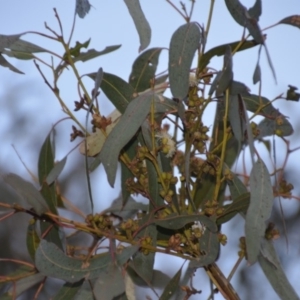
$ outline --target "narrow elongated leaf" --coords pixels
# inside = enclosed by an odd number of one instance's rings
[[[217,233],[213,232],[209,230],[205,230],[204,234],[203,234],[199,240],[201,255],[195,259],[191,260],[190,264],[189,265],[190,268],[198,268],[209,265],[209,264],[213,263],[217,259],[219,252],[220,245]]]
[[[228,114],[230,125],[231,127],[235,138],[238,140],[239,144],[239,148],[240,148],[243,141],[244,141],[245,135],[246,126],[244,118],[242,118],[241,109],[239,103],[239,96],[237,95],[230,95],[229,100],[229,116]]]
[[[278,22],[278,24],[285,24],[294,26],[300,29],[300,15],[294,15],[287,17]]]
[[[118,266],[112,263],[109,264],[109,265],[104,271],[98,279],[96,280],[93,291],[95,296],[97,300],[108,299],[114,299],[114,297],[121,295],[125,290],[125,286],[124,279],[122,275],[121,271]]]
[[[227,206],[225,206],[225,209],[223,213],[219,216],[218,217],[216,223],[218,225],[225,223],[232,219],[238,212],[244,216],[245,216],[250,202],[250,193],[248,192],[246,193],[241,195],[236,198],[235,199],[232,203]]]
[[[176,273],[166,286],[160,298],[160,300],[167,300],[171,299],[176,292],[179,288],[179,283],[181,275],[182,270],[182,266]]]
[[[169,76],[170,86],[171,92],[174,98],[182,99],[187,96],[188,91],[189,87],[189,75],[191,66],[195,53],[199,46],[201,35],[199,27],[196,23],[192,22],[187,24],[183,25],[176,30],[171,39],[170,45],[169,56]]]
[[[149,24],[142,10],[140,5],[139,0],[124,0],[125,3],[133,20],[138,33],[139,34],[140,42],[139,52],[143,51],[146,47],[147,48],[150,43],[151,39],[151,29]]]
[[[50,172],[54,167],[54,155],[51,142],[51,135],[49,134],[46,138],[41,148],[39,156],[38,165],[38,171],[39,183],[42,185],[45,180]]]
[[[15,299],[23,293],[35,285],[43,280],[45,276],[43,274],[37,273],[36,274],[17,280],[13,285],[8,291],[7,293],[1,296],[1,299]],[[7,296],[7,298],[4,297]]]
[[[100,153],[99,158],[103,164],[107,175],[108,181],[112,187],[114,185],[117,168],[118,161],[118,157],[121,150],[129,141],[136,133],[143,122],[147,116],[150,110],[151,102],[157,97],[152,93],[148,93],[150,94],[140,96],[131,101],[126,110],[112,131],[107,138]]]
[[[74,298],[82,286],[84,281],[85,280],[80,280],[80,281],[73,283],[65,283],[63,286],[53,298],[50,299],[54,300],[69,300],[74,299]]]
[[[41,47],[29,42],[20,39],[15,42],[9,47],[9,50],[3,50],[2,53],[11,57],[14,57],[18,59],[26,60],[35,58],[34,54],[33,53],[43,52],[47,52],[47,50]]]
[[[84,281],[80,289],[73,299],[69,299],[72,300],[83,300],[81,299],[88,300],[95,300],[95,299],[90,282],[88,281]]]
[[[208,217],[201,215],[182,215],[172,214],[165,218],[160,220],[154,220],[155,224],[164,228],[176,230],[181,228],[185,226],[186,224],[191,223],[197,221],[201,222],[204,226],[206,226],[209,230],[213,232],[217,232],[217,228],[215,222],[208,218]]]
[[[38,247],[40,240],[36,230],[36,222],[32,219],[29,224],[27,230],[27,235],[26,239],[27,249],[30,256],[33,261],[35,260],[35,253]]]
[[[15,42],[19,40],[19,39],[23,34],[22,32],[21,34],[11,35],[0,35],[0,52],[1,52],[6,48],[10,48]]]
[[[258,43],[254,40],[248,40],[243,42],[241,46],[240,46],[240,41],[235,42],[218,46],[211,49],[205,53],[204,54],[201,58],[200,65],[199,67],[201,71],[208,65],[211,59],[215,56],[223,56],[225,53],[227,48],[229,47],[234,51],[238,45],[239,46],[238,50],[236,51],[241,51],[249,49],[258,45]]]
[[[148,89],[151,87],[151,82],[154,78],[158,63],[159,56],[163,48],[151,48],[142,53],[134,62],[133,64],[131,73],[129,77],[129,82],[134,88],[135,92],[139,93]]]
[[[156,208],[164,205],[164,201],[162,197],[160,196],[160,192],[162,188],[160,183],[158,183],[158,177],[157,172],[153,164],[148,159],[146,162],[148,176],[149,188],[150,204],[150,208],[149,212],[156,209]]]
[[[243,94],[242,96],[246,106],[246,109],[254,113],[257,113],[259,110],[260,114],[262,114],[268,116],[272,115],[274,112],[278,112],[272,104],[271,101],[264,97],[252,94],[246,95]]]
[[[259,159],[254,165],[250,175],[250,189],[251,193],[250,200],[250,204],[246,216],[245,228],[248,262],[252,264],[256,262],[259,251],[262,237],[265,235],[266,223],[270,216],[273,204],[273,191],[269,173],[263,161]]]
[[[26,74],[16,68],[12,65],[0,54],[0,64],[1,66],[9,68],[10,70],[16,73],[22,74]]]
[[[111,257],[109,253],[105,253],[91,259],[88,263],[84,260],[75,259],[70,257],[65,254],[56,246],[52,243],[42,240],[37,250],[35,255],[35,259],[36,267],[43,275],[53,277],[64,280],[71,283],[75,283],[83,278],[88,279],[93,279],[98,278],[101,273],[108,267],[111,262]]]
[[[46,181],[48,185],[51,185],[58,177],[64,168],[65,165],[67,160],[67,156],[65,156],[61,161],[57,162],[49,173],[47,177],[46,176]]]
[[[122,46],[120,45],[115,45],[113,46],[107,46],[104,50],[100,51],[94,50],[96,49],[91,49],[86,52],[83,52],[81,53],[72,60],[75,62],[81,61],[84,62],[97,57],[114,51],[120,48]]]
[[[118,198],[114,200],[109,208],[105,209],[102,213],[103,214],[109,212],[119,215],[119,213],[124,212],[133,211],[134,213],[139,210],[143,211],[147,211],[148,209],[148,205],[136,201],[131,197],[129,197],[128,201],[124,205],[121,197],[118,197]]]
[[[33,184],[27,181],[26,181],[17,175],[12,173],[7,175],[3,178],[4,182],[10,186],[28,203],[34,208],[37,213],[41,215],[49,210],[45,200],[39,192],[33,185]]]
[[[253,18],[258,21],[260,16],[261,16],[262,12],[262,5],[261,0],[256,0],[254,5],[249,10],[248,8],[248,12],[251,18]]]
[[[133,98],[134,92],[134,88],[129,84],[119,77],[115,75],[108,73],[103,72],[103,78],[101,84],[101,88],[106,96],[122,115],[125,111],[128,104]],[[96,74],[98,73],[90,73],[92,74],[88,74],[88,76],[95,80],[96,78]]]
[[[128,188],[127,183],[129,179],[133,177],[132,171],[127,167],[125,163],[121,162],[121,180],[122,200],[122,205],[125,206],[130,197],[131,194],[129,189]],[[128,158],[132,161],[134,158],[136,154],[136,150],[138,146],[138,141],[137,139],[133,139],[130,143],[125,146],[124,151]]]
[[[260,67],[259,62],[257,62],[253,75],[253,82],[254,86],[257,82],[261,81],[261,71]]]
[[[139,245],[135,245],[133,246],[129,246],[125,248],[124,247],[121,251],[117,251],[116,260],[119,265],[119,266],[123,266],[128,260],[130,258],[137,252],[140,246]]]
[[[132,261],[129,264],[133,269],[142,279],[144,281],[151,287],[151,284],[153,277],[155,254],[154,252],[144,253],[140,251],[135,254]],[[155,247],[156,246],[157,234],[156,226],[153,224],[149,224],[146,228],[139,232],[136,238],[139,239],[146,237],[151,237],[151,245]],[[146,215],[140,222],[140,226],[141,226],[150,221],[150,215]]]
[[[231,48],[228,46],[224,55],[223,69],[219,80],[217,89],[216,94],[219,95],[225,92],[225,91],[230,85],[233,79],[233,73],[232,69],[233,65],[232,59]]]
[[[225,0],[226,5],[228,9],[228,10],[235,21],[240,25],[247,28],[249,32],[253,37],[257,43],[262,44],[264,43],[264,38],[259,27],[257,20],[251,16],[249,14],[245,6],[242,5],[239,0]]]
[[[272,241],[268,241],[264,239],[262,245],[262,250],[258,257],[258,261],[265,275],[269,281],[273,288],[280,298],[280,299],[299,300],[299,297],[291,285],[286,276],[283,270],[277,255],[274,247]]]

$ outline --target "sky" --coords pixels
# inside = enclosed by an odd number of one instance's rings
[[[0,133],[1,142],[0,157],[0,169],[18,174],[30,179],[11,145],[14,145],[29,168],[35,173],[38,151],[28,151],[34,142],[36,150],[40,147],[51,126],[64,116],[56,99],[42,79],[32,61],[20,61],[13,59],[7,60],[27,75],[16,74],[0,66],[0,118],[1,122]],[[102,67],[105,72],[113,73],[127,80],[131,70],[132,63],[138,55],[139,41],[133,22],[123,1],[101,1],[91,0],[92,7],[88,15],[83,19],[77,18],[73,39],[73,45],[77,41],[82,43],[91,38],[90,47],[102,51],[106,46],[123,45],[116,51],[85,63],[78,63],[80,75],[94,72]],[[55,6],[63,26],[64,34],[67,38],[71,28],[74,13],[75,1],[49,0],[42,1],[34,0],[21,1],[17,0],[1,2],[0,19],[0,34],[10,35],[28,31],[34,31],[50,34],[45,28],[44,23],[56,31],[60,30],[53,12]],[[260,62],[262,73],[262,94],[271,100],[286,91],[289,84],[300,87],[299,76],[300,58],[299,54],[300,44],[300,29],[285,25],[280,25],[267,31],[267,44],[277,76],[278,85],[275,83],[263,50]],[[185,20],[164,0],[141,0],[140,3],[152,30],[152,36],[149,48],[158,46],[168,48],[172,34]],[[243,28],[236,24],[227,11],[224,1],[215,1],[215,7],[206,49],[225,43],[238,41],[243,33]],[[265,28],[288,16],[300,13],[300,4],[298,0],[274,1],[263,1],[263,13],[259,22],[261,28]],[[245,83],[253,93],[258,93],[258,86],[252,85],[252,78],[257,59],[257,48],[234,55],[234,79]],[[66,72],[62,78],[59,88],[63,99],[73,108],[73,103],[78,97],[75,78],[71,72]],[[62,159],[74,145],[69,143],[69,138],[71,122],[58,126],[56,159]],[[26,34],[21,38],[63,55],[63,49],[59,44],[36,34]],[[196,1],[192,20],[206,25],[210,1]],[[297,123],[298,103],[282,102],[275,105],[286,115]],[[120,191],[111,189],[104,180],[97,181],[96,174],[92,180],[96,183],[93,187],[94,194],[104,191],[114,199]],[[100,106],[105,115],[113,111],[113,106],[101,95]],[[166,70],[168,62],[167,50],[161,54],[158,72]],[[222,58],[216,58],[210,63],[215,69],[221,69]],[[108,203],[99,199],[95,206],[99,211],[107,207]],[[176,272],[181,263],[173,263],[169,268],[172,273]],[[90,91],[93,87],[93,82],[85,77],[84,81]],[[22,123],[23,118],[28,113],[31,117],[30,123]],[[247,7],[251,7],[255,1],[241,1]],[[83,159],[78,153],[72,153],[72,159]],[[68,194],[69,198],[77,197],[76,189]],[[206,126],[212,126],[212,118],[208,115]],[[51,79],[51,72],[42,66],[47,77]],[[49,55],[42,54],[41,58],[50,63]],[[231,262],[222,264],[226,270],[230,270]],[[291,281],[296,283],[296,277],[291,276]],[[85,115],[77,115],[84,121]],[[291,143],[297,146],[295,138]],[[179,7],[179,1],[173,2]],[[222,250],[226,256],[228,250]],[[185,1],[189,8],[190,1]],[[242,234],[243,228],[237,230]],[[103,170],[99,170],[99,174],[103,174]],[[269,296],[275,296],[270,291]],[[162,262],[158,260],[158,265]]]

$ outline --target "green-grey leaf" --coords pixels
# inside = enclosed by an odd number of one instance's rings
[[[294,131],[292,126],[285,116],[282,115],[277,111],[262,120],[258,125],[259,133],[258,138],[263,138],[263,137],[272,135],[276,134],[280,136],[287,136],[291,135]]]
[[[212,57],[217,56],[223,56],[225,53],[228,46],[233,50],[234,50],[239,46],[238,50],[236,51],[241,51],[246,50],[258,45],[258,43],[254,40],[247,40],[242,43],[242,45],[240,45],[240,41],[221,45],[213,48],[206,52],[201,58],[199,68],[201,72],[209,63]]]
[[[52,147],[51,138],[51,134],[48,134],[41,148],[38,161],[38,172],[39,182],[42,186],[43,183],[46,179],[50,172],[54,167],[54,155]]]
[[[238,140],[239,144],[239,149],[244,139],[245,127],[245,126],[243,118],[241,118],[239,102],[238,95],[230,95],[229,100],[229,121],[235,138]]]
[[[172,214],[161,220],[154,220],[155,224],[164,228],[176,230],[181,228],[185,226],[186,224],[198,221],[200,222],[207,227],[210,231],[215,232],[217,231],[217,228],[215,222],[210,219],[206,216],[202,215],[182,215]]]
[[[129,84],[121,78],[115,75],[108,73],[104,72],[103,74],[103,78],[101,84],[101,88],[106,96],[117,109],[120,113],[124,113],[128,104],[133,98],[134,92],[134,88]],[[96,74],[98,73],[90,73],[92,74],[88,74],[88,76],[95,80],[96,78]]]
[[[198,268],[209,265],[209,264],[213,263],[217,259],[219,252],[220,245],[217,233],[216,232],[212,232],[209,230],[205,230],[204,234],[203,234],[199,240],[200,248],[200,249],[203,254],[196,258],[192,260],[191,261],[189,265],[190,268]]]
[[[107,252],[89,260],[88,264],[83,260],[79,260],[68,256],[62,252],[59,248],[52,243],[47,242],[46,240],[42,240],[36,252],[35,257],[36,268],[44,275],[64,280],[71,283],[75,283],[83,278],[88,279],[93,279],[98,278],[101,273],[108,267],[111,262],[111,255]]]
[[[245,104],[246,105],[246,109],[254,113],[257,113],[259,109],[260,114],[267,115],[265,116],[271,115],[275,112],[277,112],[277,111],[272,104],[271,101],[264,97],[252,94],[246,95],[243,94],[242,96]]]
[[[259,62],[257,62],[253,75],[253,84],[255,85],[256,83],[261,81],[261,71],[260,67]]]
[[[16,73],[22,74],[26,74],[16,68],[12,65],[0,54],[0,64],[1,66],[9,68],[10,70]]]
[[[274,247],[272,241],[268,241],[264,239],[262,243],[262,250],[258,257],[258,261],[265,275],[268,279],[273,288],[280,298],[281,299],[295,300],[299,300],[299,297],[291,285],[286,276],[283,270],[277,255]]]
[[[40,215],[48,211],[49,209],[45,201],[45,200],[40,193],[33,185],[33,184],[27,181],[15,174],[9,174],[5,176],[4,175],[3,181],[10,186],[28,203],[34,208],[36,212]]]
[[[247,28],[249,32],[253,37],[257,43],[262,44],[264,44],[264,38],[262,34],[256,19],[251,17],[248,12],[246,8],[238,1],[240,0],[225,0],[226,5],[228,9],[228,10],[235,21],[240,25]]]
[[[45,276],[44,275],[40,273],[36,273],[36,274],[22,278],[14,282],[13,286],[8,290],[7,295],[9,295],[11,296],[7,298],[9,299],[13,299],[12,296],[13,294],[15,299],[24,292],[43,280]],[[1,296],[1,299],[5,299],[5,294]]]
[[[220,216],[219,215],[216,222],[218,226],[219,225],[227,222],[230,220],[238,213],[242,214],[242,216],[245,216],[250,202],[250,193],[248,192],[243,194],[242,194],[234,199],[234,201],[230,204],[224,207],[226,208]]]
[[[174,98],[182,99],[187,96],[188,91],[189,87],[189,78],[191,65],[196,51],[198,49],[201,37],[200,28],[196,23],[192,22],[181,26],[176,30],[171,39],[170,45],[169,56],[169,79],[171,92]]]
[[[50,299],[54,300],[69,300],[74,299],[78,292],[81,288],[83,284],[84,280],[83,279],[79,281],[74,283],[68,283],[68,282],[63,285],[53,298]]]
[[[229,86],[231,83],[233,79],[233,73],[232,69],[233,65],[232,58],[231,50],[230,46],[228,46],[224,55],[223,69],[221,74],[222,74],[219,79],[218,85],[217,89],[216,94],[219,95],[225,92],[225,91]]]
[[[133,20],[138,33],[139,34],[140,42],[139,52],[143,51],[146,47],[147,48],[150,43],[151,39],[151,29],[149,24],[142,10],[140,5],[139,0],[124,0],[125,3]]]
[[[294,15],[287,17],[278,22],[278,24],[285,24],[294,26],[300,29],[300,15]]]
[[[9,47],[9,50],[3,50],[3,54],[5,54],[11,57],[14,57],[18,59],[24,59],[22,60],[32,59],[35,57],[33,53],[43,52],[47,52],[47,50],[41,47],[29,42],[20,39],[15,42]]]
[[[112,46],[107,46],[104,50],[100,51],[94,50],[96,49],[91,49],[86,52],[83,52],[81,53],[73,59],[73,62],[77,62],[80,61],[84,62],[97,57],[114,51],[120,48],[122,46],[120,45],[116,45]]]
[[[118,266],[112,263],[109,264],[109,265],[104,271],[98,279],[96,280],[93,291],[96,299],[99,300],[108,299],[106,300],[114,299],[114,297],[121,295],[125,290],[124,278],[123,277],[121,271]]]
[[[148,93],[140,96],[131,101],[128,106],[126,110],[122,116],[119,121],[108,136],[104,144],[99,156],[100,161],[102,162],[106,172],[109,184],[114,187],[114,185],[118,162],[118,158],[119,154],[122,149],[136,133],[144,121],[148,114],[150,110],[151,103],[157,96],[152,93]]]
[[[35,260],[35,254],[36,250],[38,247],[40,240],[39,236],[36,230],[36,224],[38,223],[30,221],[28,225],[27,230],[26,243],[28,252],[30,256],[33,261]]]
[[[48,185],[52,184],[58,177],[64,168],[65,165],[67,160],[67,156],[66,155],[63,159],[56,163],[46,178],[46,181]]]
[[[176,273],[173,277],[168,283],[165,288],[160,298],[160,300],[168,300],[172,298],[172,297],[176,292],[179,288],[179,283],[181,275],[182,270],[182,266]]]
[[[249,207],[246,215],[245,230],[248,261],[251,264],[256,262],[259,253],[261,241],[263,236],[265,235],[266,223],[270,216],[273,204],[273,190],[271,182],[269,173],[263,161],[259,159],[254,165],[250,175],[250,188],[251,194]]]
[[[250,17],[256,19],[258,22],[260,15],[261,17],[262,11],[262,5],[261,0],[256,0],[255,4],[249,9],[248,8],[248,12],[250,16]]]
[[[134,62],[133,64],[131,73],[129,77],[129,82],[137,93],[147,90],[151,87],[151,82],[154,78],[157,67],[160,54],[163,48],[151,48],[142,53]]]
[[[25,33],[20,33],[22,34],[10,35],[0,35],[0,52],[1,52],[6,48],[10,48],[15,42],[19,40],[19,38]]]

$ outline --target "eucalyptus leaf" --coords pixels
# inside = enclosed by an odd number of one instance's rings
[[[0,34],[0,52],[2,52],[5,48],[9,48],[16,42],[17,42],[24,33],[20,33],[22,34],[10,35],[4,35]]]
[[[128,83],[121,78],[115,75],[108,73],[104,72],[103,74],[103,78],[101,84],[101,88],[106,96],[121,114],[123,114],[124,113],[129,102],[133,99],[134,95],[134,88]],[[91,73],[87,75],[94,80],[96,79],[97,73]]]
[[[198,23],[192,22],[181,26],[176,30],[171,39],[170,45],[169,56],[169,79],[171,92],[174,98],[177,98],[181,100],[187,96],[189,87],[189,77],[191,65],[196,51],[198,49],[201,37],[200,29]]]
[[[140,42],[139,52],[140,52],[146,48],[147,48],[150,43],[151,39],[151,29],[149,24],[142,10],[140,5],[139,0],[124,0],[125,3],[133,20],[138,33],[139,34]]]
[[[256,262],[259,252],[262,238],[265,234],[266,226],[266,222],[270,217],[274,199],[272,186],[269,173],[264,163],[261,159],[259,159],[254,165],[250,175],[250,188],[251,194],[249,207],[247,211],[246,218],[245,226],[246,244],[247,250],[248,262],[252,264]]]
[[[16,68],[12,65],[0,54],[0,64],[1,66],[9,68],[10,70],[16,73],[21,74],[26,74]]]
[[[70,257],[65,254],[56,246],[52,243],[47,242],[46,240],[42,240],[40,243],[35,255],[35,260],[36,268],[45,276],[55,277],[55,278],[64,280],[71,283],[74,283],[84,278],[87,279],[94,279],[99,277],[108,267],[111,262],[111,255],[107,252],[102,254],[89,260],[88,263],[84,260],[81,260]]]
[[[113,187],[114,185],[117,168],[118,161],[118,157],[121,150],[130,140],[136,133],[144,121],[148,114],[150,110],[151,103],[157,96],[152,93],[148,93],[150,94],[140,96],[131,101],[126,110],[122,116],[119,121],[108,136],[104,144],[99,156],[100,161],[102,162],[106,172],[109,184]]]
[[[66,155],[63,159],[57,162],[49,173],[47,177],[46,176],[46,181],[48,185],[52,184],[58,177],[64,168],[65,165],[67,160],[67,156]]]
[[[182,266],[176,273],[173,277],[168,283],[165,288],[162,294],[159,299],[162,300],[168,300],[172,298],[172,296],[176,293],[179,288],[179,283],[181,275],[182,270]]]
[[[114,51],[120,48],[122,46],[120,45],[115,45],[111,46],[107,46],[104,50],[100,51],[94,50],[96,49],[91,49],[86,52],[82,52],[77,56],[73,59],[73,62],[77,62],[80,61],[84,62],[97,57]]]
[[[96,280],[93,291],[96,299],[98,300],[107,299],[112,299],[117,296],[121,295],[125,290],[125,286],[124,279],[122,275],[121,270],[118,266],[112,263],[109,264],[109,265],[104,271],[98,279]]]
[[[198,257],[194,259],[192,259],[189,265],[190,268],[199,268],[213,263],[217,259],[219,252],[220,245],[217,233],[216,232],[212,232],[209,230],[205,230],[204,234],[200,237],[199,242],[200,246],[200,250],[202,254]]]
[[[264,239],[262,243],[262,250],[258,257],[258,261],[265,275],[269,281],[275,291],[280,298],[280,299],[299,300],[299,297],[290,283],[287,278],[281,265],[277,255],[272,241],[268,241]]]
[[[68,283],[68,282],[63,285],[55,295],[53,298],[50,299],[55,300],[63,300],[74,299],[78,292],[81,288],[83,284],[84,280],[83,279],[79,281],[74,283]]]
[[[250,17],[256,19],[258,22],[260,15],[261,17],[262,11],[262,1],[260,0],[256,0],[254,5],[249,9],[248,8],[248,12],[250,16]]]
[[[36,212],[40,215],[48,211],[49,209],[47,205],[45,200],[40,193],[33,185],[33,184],[27,181],[26,181],[17,175],[12,173],[3,177],[3,181],[8,185],[14,189],[24,200],[32,206]]]
[[[278,24],[282,24],[291,25],[296,27],[300,29],[300,15],[293,15],[288,17],[287,17],[278,22]]]
[[[154,222],[155,224],[164,228],[176,230],[182,228],[187,224],[195,222],[200,222],[210,230],[211,231],[216,233],[217,229],[215,222],[210,219],[206,216],[202,215],[183,215],[171,214],[163,219],[155,220]]]
[[[204,53],[202,57],[201,58],[199,68],[201,72],[208,64],[209,64],[211,59],[215,56],[223,56],[225,53],[227,48],[230,47],[233,51],[237,50],[237,52],[249,49],[258,45],[258,43],[254,40],[247,40],[242,43],[239,41],[231,43],[225,44],[215,47]],[[237,47],[239,46],[238,50],[237,48]]]
[[[129,77],[129,82],[137,93],[144,91],[148,89],[152,86],[151,81],[152,79],[154,83],[155,72],[157,68],[159,56],[163,48],[151,48],[142,53],[134,62],[133,64],[131,73]]]

